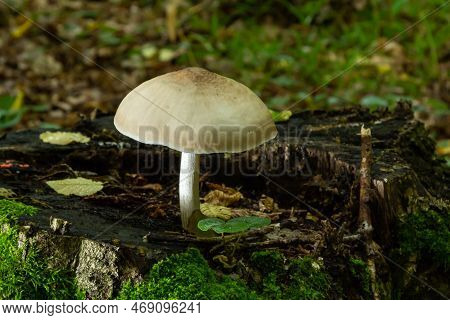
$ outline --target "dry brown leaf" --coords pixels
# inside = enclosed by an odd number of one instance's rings
[[[211,190],[204,198],[205,202],[216,205],[220,206],[224,206],[226,207],[231,205],[239,201],[243,196],[240,192],[232,188],[221,185],[210,183],[206,184]]]
[[[162,191],[163,188],[161,184],[157,183],[150,183],[145,185],[137,187],[134,189],[148,190],[152,190],[156,192],[158,192]]]
[[[235,193],[229,194],[219,190],[213,190],[208,193],[204,198],[205,202],[216,205],[224,206],[226,207],[231,205],[237,202],[244,197],[242,195],[240,192],[236,191]]]
[[[210,218],[219,218],[224,220],[228,220],[232,218],[243,217],[248,216],[269,217],[268,215],[258,211],[254,211],[249,209],[237,208],[228,208],[223,206],[206,203],[201,203],[200,206],[201,212],[206,216]]]
[[[262,212],[266,212],[270,213],[275,211],[278,209],[278,205],[275,203],[274,199],[265,195],[262,195],[261,199],[259,201],[259,210]]]

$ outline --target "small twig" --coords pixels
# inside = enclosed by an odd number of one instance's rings
[[[360,177],[360,205],[358,221],[359,225],[359,232],[367,236],[371,236],[372,230],[372,223],[369,204],[370,200],[371,178],[372,152],[371,135],[371,129],[365,129],[363,125],[361,128],[361,154]]]
[[[359,233],[365,242],[366,246],[367,264],[371,278],[371,283],[374,299],[379,299],[379,296],[376,283],[377,283],[376,274],[376,265],[374,260],[376,244],[373,240],[372,236],[373,230],[370,206],[371,194],[371,168],[373,160],[372,151],[372,138],[370,129],[365,129],[363,125],[361,128],[361,154],[360,177],[360,203],[358,220],[359,228]]]

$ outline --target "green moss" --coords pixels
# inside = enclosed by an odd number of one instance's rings
[[[250,260],[251,266],[257,270],[262,275],[262,279],[260,283],[255,285],[258,293],[265,299],[324,299],[328,296],[330,287],[330,277],[322,268],[318,262],[313,259],[308,257],[292,260],[286,264],[284,263],[285,259],[283,255],[276,251],[260,251],[252,254]]]
[[[267,250],[263,251],[258,251],[253,253],[250,258],[250,261],[253,267],[257,268],[263,275],[267,275],[274,272],[274,273],[279,274],[284,271],[284,257],[280,252],[271,250]]]
[[[352,279],[355,282],[359,285],[359,291],[361,292],[364,299],[371,299],[372,296],[371,291],[370,275],[369,270],[366,263],[359,259],[351,258],[349,261],[349,268]]]
[[[12,227],[7,230],[0,233],[0,299],[73,299],[82,297],[82,293],[77,290],[74,278],[71,274],[62,270],[54,269],[49,268],[45,260],[39,257],[38,253],[33,247],[29,247],[26,254],[23,248],[18,247],[18,233],[16,228]]]
[[[291,262],[289,269],[289,278],[288,282],[289,286],[286,288],[285,295],[285,299],[326,299],[328,295],[331,285],[330,277],[322,268],[319,263],[309,257],[305,257],[300,259],[296,259]]]
[[[437,265],[442,267],[447,271],[450,266],[450,212],[439,213],[431,210],[424,212],[420,212],[408,215],[405,220],[400,226],[399,231],[399,250],[401,255],[408,256],[416,254],[420,260],[425,260],[433,262]]]
[[[135,285],[129,282],[125,284],[119,293],[118,298],[121,299],[228,299],[253,299],[257,298],[256,294],[249,290],[242,281],[234,280],[227,276],[219,276],[210,268],[205,260],[197,249],[189,249],[184,253],[174,255],[155,264],[144,281],[139,284]]]
[[[0,224],[14,222],[21,216],[27,215],[29,216],[33,215],[37,212],[37,208],[18,202],[10,200],[2,199],[0,202]]]
[[[283,289],[285,287],[281,284],[279,275],[277,273],[273,272],[268,274],[263,278],[261,287],[259,291],[260,291],[261,296],[267,299],[273,299],[271,300],[279,299],[283,299]]]
[[[16,226],[12,226],[7,228],[0,228],[0,299],[69,299],[82,298],[83,294],[78,290],[73,276],[69,273],[63,270],[49,268],[46,260],[39,256],[37,251],[34,247],[29,246],[25,249],[26,246],[18,247],[19,233]],[[17,202],[9,200],[0,200],[0,224],[4,224],[16,222],[20,216],[27,215],[32,215],[38,212],[36,208]]]

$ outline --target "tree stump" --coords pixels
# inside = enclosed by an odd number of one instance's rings
[[[414,119],[408,102],[400,102],[395,110],[372,113],[356,108],[334,111],[303,112],[278,125],[279,137],[259,148],[248,152],[230,155],[202,155],[201,196],[207,193],[207,181],[241,188],[244,198],[237,206],[256,209],[262,195],[272,196],[279,208],[271,226],[263,230],[251,231],[240,240],[239,250],[254,250],[258,248],[277,248],[291,255],[307,254],[324,257],[329,260],[349,242],[358,242],[359,170],[361,159],[361,125],[371,129],[373,149],[372,181],[370,203],[374,239],[383,252],[388,252],[395,241],[396,226],[405,216],[426,206],[448,211],[450,190],[450,171],[434,154],[434,144],[421,124]],[[179,220],[177,188],[178,184],[179,154],[164,147],[139,144],[119,134],[114,128],[111,117],[102,117],[92,121],[84,120],[72,129],[91,138],[88,144],[74,143],[63,146],[44,143],[39,138],[42,128],[4,134],[0,140],[0,162],[14,164],[0,169],[1,177],[0,187],[11,189],[17,196],[17,200],[40,208],[38,215],[21,219],[26,237],[56,266],[73,270],[81,287],[93,298],[110,298],[127,279],[140,279],[155,262],[192,244],[202,249],[208,256],[226,246],[234,237],[198,239],[184,233]],[[89,197],[64,196],[56,193],[46,185],[45,181],[72,178],[78,176],[102,181],[105,189]],[[383,282],[389,281],[391,267],[388,262]]]

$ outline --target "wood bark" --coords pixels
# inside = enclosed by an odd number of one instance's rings
[[[277,124],[279,135],[277,139],[251,152],[229,155],[206,155],[201,157],[201,197],[207,193],[204,180],[239,188],[245,198],[238,205],[252,208],[263,194],[271,196],[284,212],[274,223],[279,223],[278,230],[248,236],[248,240],[242,247],[248,248],[269,247],[312,254],[326,254],[329,231],[344,232],[336,241],[346,243],[360,240],[356,234],[361,221],[373,227],[373,238],[380,246],[380,250],[388,250],[391,246],[396,226],[403,217],[424,205],[448,208],[450,191],[450,172],[434,155],[434,144],[421,124],[414,120],[408,103],[400,102],[395,111],[371,113],[355,108],[336,111],[304,112],[294,116],[287,122]],[[86,144],[53,145],[41,142],[38,135],[45,130],[35,129],[5,134],[0,138],[0,161],[13,160],[14,165],[1,169],[0,187],[9,188],[17,194],[16,200],[39,207],[39,215],[21,219],[22,226],[31,226],[25,233],[56,265],[70,268],[76,272],[84,288],[95,298],[110,297],[126,279],[140,279],[154,262],[193,243],[207,251],[221,242],[220,236],[210,241],[201,241],[183,233],[179,215],[177,190],[180,155],[164,147],[142,145],[122,136],[113,128],[112,117],[104,117],[91,121],[82,121],[74,130],[90,137],[91,141]],[[74,177],[81,176],[103,181],[106,185],[99,194],[82,198],[58,195],[46,185],[45,181]],[[374,195],[358,197],[357,189],[361,158],[361,142],[360,127],[371,127],[372,163],[370,175],[361,175],[361,193],[371,184]],[[162,192],[146,188],[144,184],[161,184]],[[164,174],[155,170],[157,166],[165,166]],[[63,232],[54,225],[64,225]]]

